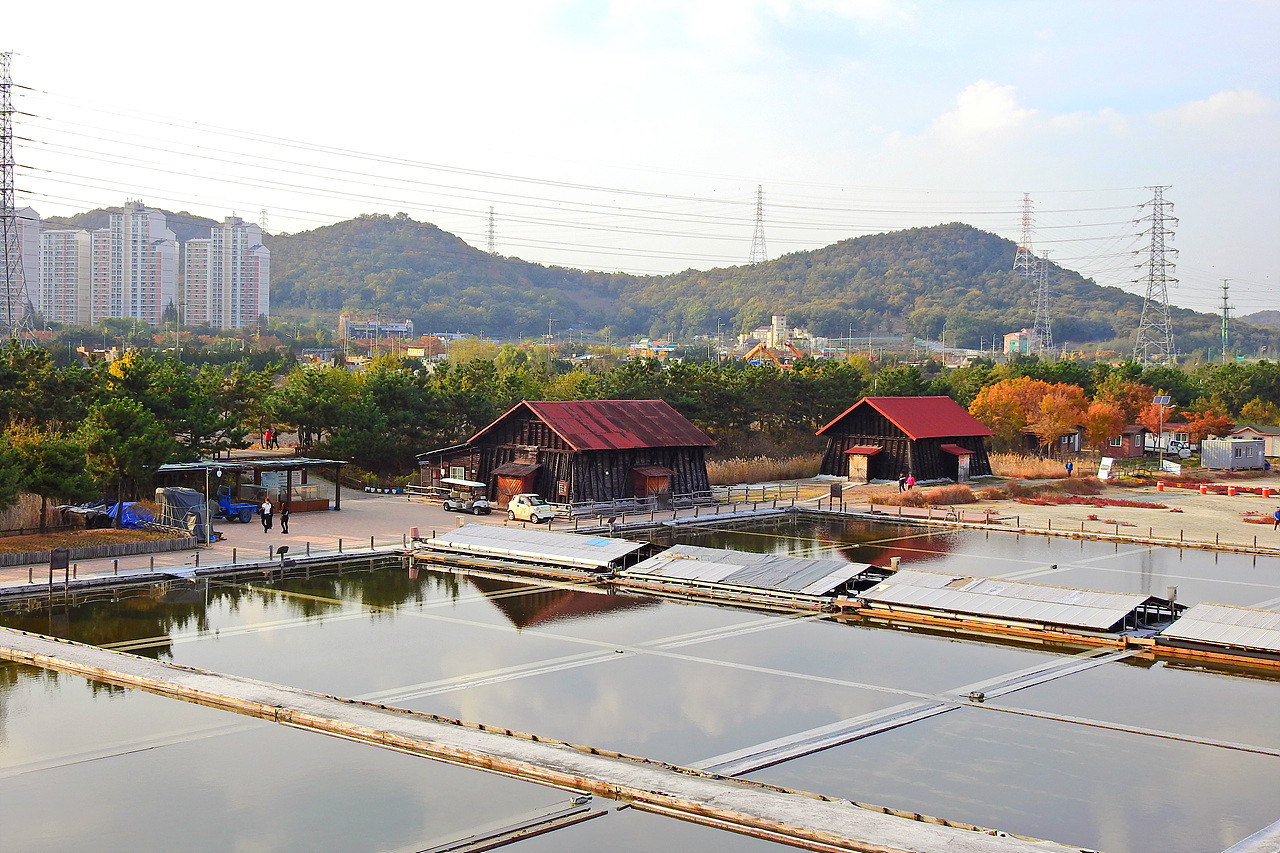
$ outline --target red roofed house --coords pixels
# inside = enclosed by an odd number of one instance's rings
[[[513,494],[537,493],[554,503],[607,502],[631,497],[652,498],[659,507],[669,505],[671,496],[710,491],[704,451],[715,442],[662,400],[522,401],[463,444],[420,455],[424,485],[446,477],[468,479],[489,485],[489,498],[504,508]]]
[[[894,480],[902,473],[913,474],[917,480],[947,479],[965,483],[970,477],[990,475],[991,469],[985,441],[993,433],[948,396],[925,397],[865,397],[819,430],[816,434],[828,436],[828,443],[820,473],[845,477],[862,482],[878,479]]]

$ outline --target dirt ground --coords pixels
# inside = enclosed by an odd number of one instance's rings
[[[1162,491],[1157,485],[1107,485],[1097,498],[1157,504],[1156,508],[1070,504],[1038,505],[1012,499],[963,504],[965,510],[991,509],[1000,514],[1002,525],[1063,533],[1074,532],[1092,537],[1106,535],[1152,539],[1160,543],[1188,543],[1228,547],[1239,550],[1280,550],[1280,531],[1273,529],[1272,513],[1280,507],[1280,475],[1270,472],[1262,476],[1245,480],[1225,480],[1220,484],[1272,489],[1271,497],[1242,492],[1235,495],[1200,494],[1198,489],[1166,485]],[[879,485],[847,486],[844,492],[846,502],[860,502],[876,495],[896,493],[896,486]],[[990,485],[1001,485],[1002,481],[992,478]],[[1053,481],[1023,481],[1028,485]],[[976,490],[986,483],[973,484]]]

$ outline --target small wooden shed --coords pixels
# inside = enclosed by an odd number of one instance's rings
[[[896,479],[900,473],[911,473],[919,480],[949,480],[965,482],[972,477],[989,475],[991,471],[986,441],[993,433],[955,402],[946,396],[924,397],[864,397],[816,433],[827,437],[828,443],[821,469],[822,474],[846,477],[857,482]]]
[[[639,497],[660,506],[669,504],[671,496],[704,493],[710,490],[704,451],[715,442],[662,400],[608,400],[604,401],[522,401],[463,444],[420,455],[424,485],[451,472],[489,484],[489,497],[503,508],[514,494],[537,492],[553,503],[600,503]]]

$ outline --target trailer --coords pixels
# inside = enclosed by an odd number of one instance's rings
[[[1200,441],[1201,457],[1201,465],[1207,469],[1232,470],[1262,470],[1267,466],[1264,454],[1265,442],[1261,439],[1230,437],[1228,438],[1210,438]]]

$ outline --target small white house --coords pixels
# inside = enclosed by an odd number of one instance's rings
[[[1237,427],[1231,432],[1234,437],[1261,439],[1264,443],[1264,455],[1268,457],[1280,457],[1280,427],[1270,426],[1258,426],[1242,425]]]

